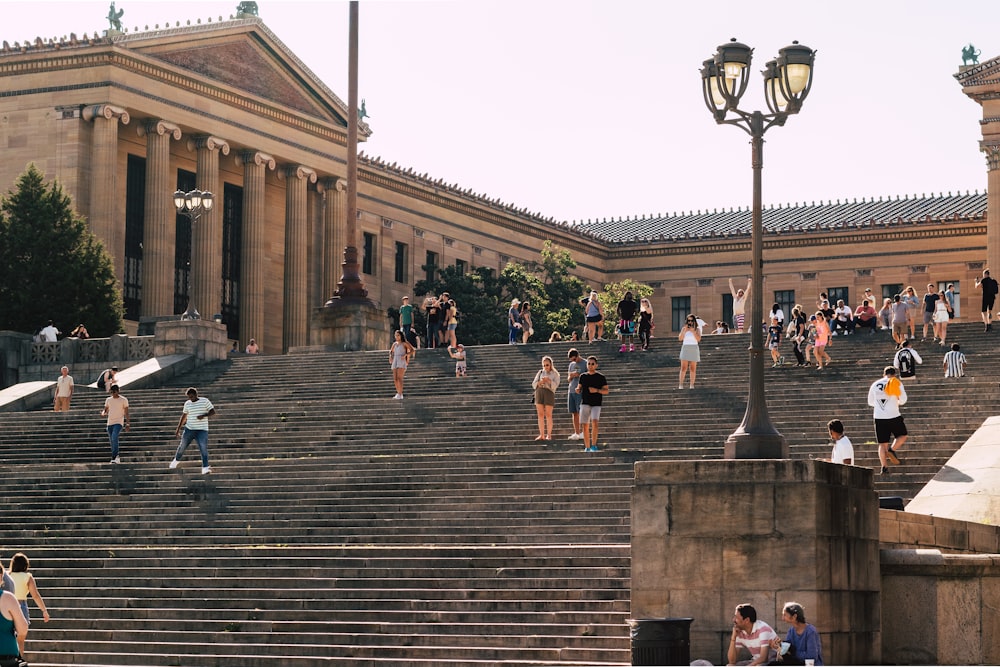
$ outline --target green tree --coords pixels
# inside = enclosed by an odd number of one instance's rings
[[[62,332],[70,332],[77,324],[84,323],[93,337],[102,337],[123,331],[122,321],[124,309],[111,258],[80,216],[73,209],[71,200],[58,183],[47,184],[43,175],[33,163],[17,180],[16,189],[0,199],[0,305],[0,328],[27,332],[35,331],[51,318]]]
[[[546,341],[553,330],[567,336],[574,327],[582,326],[585,319],[584,312],[580,299],[584,294],[585,288],[583,281],[571,273],[578,267],[568,250],[559,247],[547,240],[543,245],[541,252],[541,276],[548,302],[543,315],[543,329]]]
[[[502,309],[503,316],[499,318],[501,291],[498,280],[489,268],[477,267],[464,274],[456,266],[449,266],[441,268],[425,266],[424,271],[436,268],[433,280],[419,280],[414,287],[416,298],[414,304],[419,312],[415,311],[414,325],[419,335],[425,332],[425,314],[422,307],[424,295],[432,294],[438,296],[447,291],[458,307],[458,319],[457,340],[467,345],[495,344],[507,341],[506,308]]]

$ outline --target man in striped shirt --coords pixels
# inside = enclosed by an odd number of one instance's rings
[[[752,605],[744,603],[737,606],[733,618],[733,630],[727,654],[728,665],[754,665],[767,664],[776,653],[771,648],[771,640],[777,636],[773,629],[765,622],[757,619],[756,609]],[[752,659],[748,661],[739,661],[741,646],[749,651]]]
[[[964,353],[960,352],[960,345],[957,343],[953,343],[949,352],[944,355],[943,364],[945,372],[945,378],[957,378],[964,377],[966,364],[966,358]]]
[[[189,387],[186,392],[188,400],[184,404],[182,414],[175,430],[175,437],[180,436],[181,440],[175,455],[169,466],[172,469],[177,467],[187,447],[193,439],[197,439],[202,461],[202,475],[212,473],[208,457],[208,432],[209,428],[208,419],[216,414],[213,404],[205,397],[199,397],[196,387]],[[180,433],[183,426],[183,434]]]

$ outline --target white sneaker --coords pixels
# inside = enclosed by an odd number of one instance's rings
[[[212,473],[212,468],[209,466],[201,468],[201,474],[204,474],[203,475]]]
[[[569,437],[568,435],[568,440],[578,440],[582,439],[582,435],[574,432]]]
[[[170,462],[169,467],[170,469],[174,469],[179,465],[179,461],[176,459],[174,459]]]
[[[112,459],[111,458],[110,464],[121,464],[120,457],[116,457]]]

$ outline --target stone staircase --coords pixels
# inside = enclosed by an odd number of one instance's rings
[[[0,445],[12,507],[0,528],[5,560],[16,550],[26,551],[54,619],[46,625],[36,618],[26,644],[31,665],[237,666],[553,664],[616,665],[629,663],[629,509],[633,462],[644,459],[722,458],[724,438],[739,424],[745,408],[748,336],[705,336],[696,389],[677,390],[677,343],[673,336],[654,339],[652,352],[619,354],[614,343],[583,344],[580,351],[597,355],[612,387],[601,422],[602,452],[585,455],[569,435],[569,418],[560,402],[556,410],[557,440],[538,443],[529,382],[545,353],[565,372],[568,343],[471,348],[468,378],[454,378],[452,361],[441,350],[421,350],[407,374],[405,401],[395,401],[386,352],[235,358],[204,367],[161,389],[124,390],[131,403],[132,431],[122,437],[122,465],[112,466],[100,411],[104,393],[78,389],[70,414],[46,412],[8,414]],[[887,334],[834,338],[831,369],[766,368],[766,387],[772,420],[789,441],[792,458],[828,456],[827,419],[843,419],[861,465],[877,467],[866,391],[893,353]],[[904,412],[911,433],[902,465],[876,484],[881,494],[911,498],[990,413],[1000,361],[991,360],[992,343],[979,326],[958,324],[948,333],[970,357],[969,378],[945,381],[940,370],[941,347],[915,343],[925,360],[916,380],[905,383],[911,400]],[[195,446],[176,471],[166,468],[177,444],[173,434],[187,385],[195,385],[218,406],[209,441],[214,475],[202,476]]]

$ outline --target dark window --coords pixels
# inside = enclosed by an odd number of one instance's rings
[[[734,329],[736,328],[733,311],[733,297],[731,293],[726,293],[722,295],[722,321],[727,322]]]
[[[362,264],[362,273],[369,275],[374,275],[375,244],[376,240],[375,235],[365,232],[363,235],[364,242]]]
[[[142,289],[141,281],[142,275],[142,243],[144,231],[144,214],[146,158],[128,154],[127,166],[125,216],[125,253],[123,269],[123,298],[125,310],[125,318],[136,321],[140,318]],[[122,260],[115,258],[116,262]]]
[[[187,310],[190,296],[190,277],[192,241],[192,223],[187,216],[176,213],[174,291],[174,313],[181,313]],[[187,192],[195,189],[196,177],[194,173],[184,170],[178,170],[177,181],[177,189]],[[210,318],[213,313],[204,313],[203,317]]]
[[[438,266],[438,253],[427,251],[426,254],[426,260],[424,266],[426,274],[424,279],[428,282],[433,282],[435,278],[435,273]]]
[[[895,295],[903,293],[903,284],[883,284],[881,287],[882,299],[886,298],[893,299]],[[878,308],[882,307],[880,303],[877,307]]]
[[[242,242],[242,215],[243,189],[238,186],[224,183],[224,197],[222,214],[223,240],[222,290],[221,311],[223,322],[227,327],[227,334],[230,339],[240,340],[239,320],[240,310],[240,282]]]
[[[770,317],[766,313],[770,313],[774,302],[775,302],[778,303],[785,316],[786,323],[790,314],[795,305],[795,294],[794,290],[778,290],[774,292],[774,301],[772,304],[764,304],[765,311],[765,317]]]
[[[460,260],[456,260],[455,265],[457,270],[460,275],[465,275],[468,270],[468,263],[464,260],[458,259]]]
[[[683,297],[671,297],[671,322],[673,331],[679,331],[682,329],[687,316],[691,311],[691,296],[685,296]]]
[[[827,293],[831,307],[836,308],[838,300],[842,299],[846,305],[850,304],[849,295],[849,289],[846,287],[837,287],[833,288],[828,288]]]
[[[394,280],[399,283],[405,283],[407,280],[407,273],[406,269],[408,253],[407,243],[395,242],[395,261]]]

